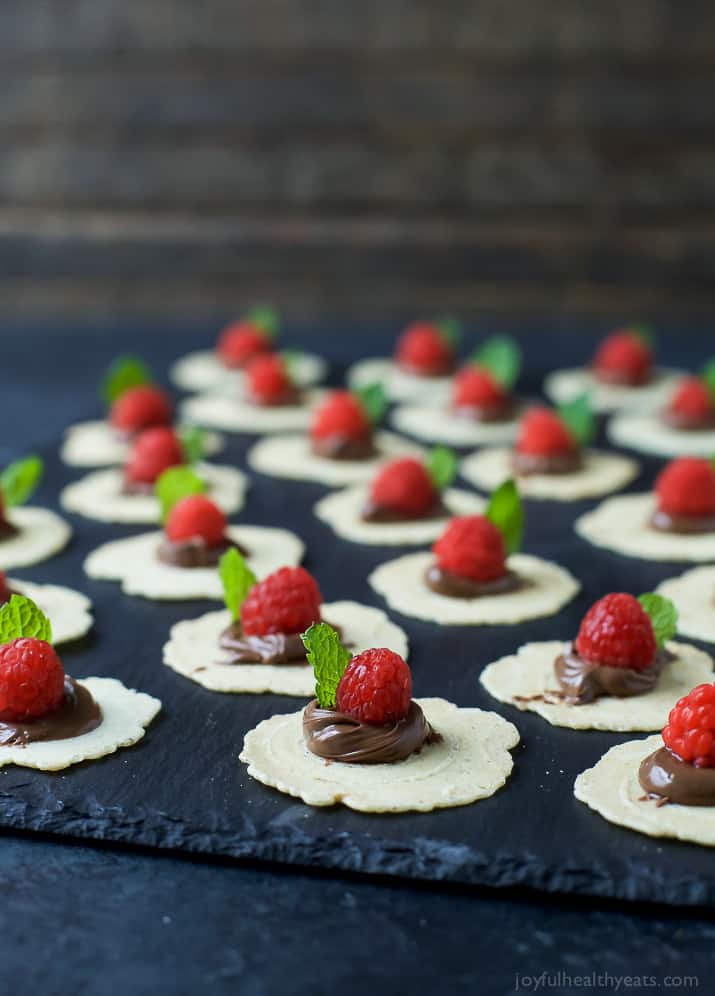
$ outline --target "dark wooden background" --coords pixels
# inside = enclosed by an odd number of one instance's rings
[[[259,299],[274,300],[299,317],[324,313],[374,316],[437,310],[515,314],[586,312],[615,317],[713,312],[715,277],[715,3],[711,0],[195,0],[0,0],[0,313],[7,314],[223,313]]]

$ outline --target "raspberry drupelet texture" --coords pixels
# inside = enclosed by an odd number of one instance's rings
[[[553,456],[571,454],[578,449],[578,444],[565,423],[556,413],[546,407],[534,407],[528,411],[520,421],[516,448],[517,452],[532,455]]]
[[[170,424],[172,416],[172,406],[165,392],[160,388],[153,385],[143,384],[124,391],[111,407],[109,418],[113,427],[123,432],[134,433],[152,426]]]
[[[64,671],[58,656],[50,644],[43,640],[32,638],[18,638],[0,646],[0,721],[17,721],[41,716],[60,706],[64,696]]]
[[[715,684],[700,684],[679,700],[670,712],[667,724],[662,733],[664,743],[669,750],[682,760],[692,764],[696,767],[715,767]]]
[[[395,357],[398,364],[416,373],[428,376],[434,376],[449,372],[453,363],[453,350],[447,339],[435,324],[423,322],[411,324],[403,333],[398,340]]]
[[[195,539],[201,540],[209,547],[219,546],[224,539],[227,522],[223,511],[212,501],[203,495],[192,495],[179,500],[171,510],[165,525],[165,533],[170,541],[177,543]]]
[[[710,461],[693,457],[683,457],[670,462],[661,472],[655,483],[655,491],[659,510],[669,515],[695,518],[715,515],[715,468]]]
[[[424,465],[416,458],[402,458],[391,461],[382,468],[373,480],[370,489],[370,500],[377,506],[410,516],[419,516],[428,512],[435,504],[438,494]]]
[[[508,400],[509,394],[490,372],[476,365],[469,365],[458,372],[454,378],[452,388],[452,401],[454,408],[471,407],[487,409],[501,406]]]
[[[412,685],[410,669],[402,657],[389,649],[377,648],[364,651],[351,659],[336,690],[336,708],[341,712],[364,723],[379,725],[397,722],[405,718],[409,710],[412,696]]]
[[[130,457],[124,469],[125,478],[131,482],[153,484],[166,469],[184,463],[184,457],[182,445],[175,431],[167,426],[157,426],[142,431],[135,440]]]
[[[310,573],[301,567],[283,567],[253,586],[241,607],[241,628],[245,634],[258,636],[276,633],[291,634],[300,633],[321,620],[320,610],[322,602],[322,596],[317,583]]]
[[[597,350],[594,360],[594,367],[598,375],[605,379],[632,385],[642,384],[649,379],[652,368],[652,352],[645,340],[637,332],[626,330],[617,330],[606,337]]]
[[[294,388],[284,361],[282,357],[274,353],[267,353],[255,357],[248,365],[246,371],[246,380],[248,395],[256,404],[269,406],[283,404],[294,395]]]
[[[271,339],[267,334],[250,321],[245,320],[230,324],[221,334],[217,347],[218,354],[225,366],[232,368],[239,369],[244,367],[259,354],[270,351],[272,347]]]
[[[432,548],[439,566],[443,571],[478,582],[487,582],[503,577],[506,571],[506,554],[503,536],[497,527],[484,516],[476,515],[453,518]]]
[[[587,662],[603,666],[642,670],[652,666],[657,652],[657,645],[651,620],[636,598],[626,593],[612,593],[598,600],[590,609],[582,621],[574,646],[580,657]]]
[[[712,417],[715,412],[715,401],[706,383],[698,377],[689,377],[682,380],[673,395],[668,405],[668,411],[673,414],[694,420],[706,420]]]
[[[310,432],[313,440],[324,440],[332,437],[355,441],[369,440],[372,430],[371,422],[360,400],[350,392],[345,390],[336,390],[331,393],[314,413]]]

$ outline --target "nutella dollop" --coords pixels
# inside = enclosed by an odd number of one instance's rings
[[[211,567],[217,566],[223,554],[230,548],[235,548],[244,557],[249,556],[248,552],[239,544],[227,538],[223,540],[221,544],[209,547],[201,538],[195,537],[185,541],[173,542],[164,535],[157,549],[158,560],[170,565],[183,568]]]
[[[302,400],[302,395],[299,389],[294,386],[285,391],[279,396],[270,400],[266,400],[253,395],[249,395],[249,399],[250,403],[258,407],[271,408],[276,408],[300,405]]]
[[[715,514],[703,517],[679,516],[670,514],[660,509],[656,509],[652,514],[649,521],[649,526],[657,531],[685,535],[694,535],[715,532]]]
[[[342,436],[331,436],[321,439],[313,439],[311,444],[312,452],[316,455],[328,459],[343,461],[358,461],[372,459],[377,453],[372,437],[360,440],[349,439]]]
[[[276,665],[307,665],[306,651],[299,633],[289,634],[280,633],[261,635],[248,635],[243,632],[239,623],[233,623],[222,632],[219,638],[219,648],[229,651],[232,656],[231,664],[254,663]]]
[[[454,372],[456,364],[454,359],[450,359],[443,363],[437,368],[428,370],[414,365],[401,359],[395,361],[398,368],[413,376],[420,377],[426,379],[432,379],[446,377]]]
[[[121,493],[125,495],[150,495],[154,493],[155,487],[154,483],[128,480],[125,476],[122,483]]]
[[[593,367],[593,374],[596,379],[604,383],[619,386],[635,388],[642,387],[648,384],[652,381],[652,373],[649,369],[641,376],[634,378],[633,375],[625,371]]]
[[[24,746],[30,743],[42,741],[62,740],[80,736],[97,728],[102,721],[101,708],[86,688],[69,677],[65,677],[64,697],[62,703],[54,710],[44,716],[17,721],[0,720],[0,746]]]
[[[452,412],[458,417],[481,423],[495,423],[509,421],[514,417],[516,406],[515,398],[508,397],[499,402],[488,406],[470,405],[453,405]]]
[[[426,744],[441,742],[441,736],[433,730],[418,704],[412,701],[407,716],[397,722],[382,726],[364,723],[333,709],[322,709],[316,700],[312,700],[305,709],[303,715],[303,731],[307,747],[313,753],[327,760],[365,764],[390,763],[403,760],[419,750]]]
[[[657,798],[660,803],[673,803],[690,806],[715,806],[715,768],[697,767],[679,758],[664,746],[648,756],[641,763],[638,774],[639,782],[649,797]]]
[[[19,531],[18,528],[3,518],[4,519],[0,519],[0,542],[4,540],[9,539],[17,535]]]
[[[523,585],[522,579],[512,571],[508,570],[503,576],[493,580],[480,582],[454,574],[444,570],[436,563],[431,563],[424,572],[424,580],[428,587],[436,593],[447,597],[468,599],[492,595],[503,594],[515,591]]]
[[[377,523],[394,523],[446,518],[450,514],[439,495],[429,508],[419,515],[407,515],[400,511],[386,506],[377,504],[368,498],[361,512],[361,519],[366,522]]]
[[[512,459],[512,464],[516,474],[522,476],[536,474],[557,475],[574,473],[582,468],[583,464],[581,453],[577,448],[567,453],[547,455],[524,453],[515,450]]]
[[[674,658],[665,648],[658,651],[652,664],[647,668],[640,670],[622,667],[607,666],[589,662],[581,658],[573,646],[568,651],[556,658],[554,665],[555,674],[565,702],[574,705],[588,704],[603,696],[628,697],[640,695],[650,691],[655,687],[664,665]]]
[[[715,410],[705,417],[665,409],[661,413],[661,420],[668,426],[679,431],[690,432],[707,431],[711,431],[715,429]]]

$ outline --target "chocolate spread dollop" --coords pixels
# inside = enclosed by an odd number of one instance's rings
[[[715,429],[715,408],[705,417],[674,411],[670,409],[666,409],[661,412],[661,420],[669,427],[679,431],[689,432],[710,431]]]
[[[174,542],[164,536],[157,548],[157,558],[168,565],[184,568],[212,567],[217,566],[223,554],[230,548],[235,548],[244,557],[249,556],[248,552],[238,543],[226,537],[218,545],[209,547],[199,536],[184,541]]]
[[[697,517],[672,515],[657,508],[652,514],[649,520],[650,527],[658,531],[686,535],[702,534],[715,532],[715,515]]]
[[[233,623],[222,632],[219,638],[219,648],[229,651],[232,656],[231,664],[254,663],[277,665],[307,665],[306,651],[299,633],[289,634],[280,633],[260,635],[249,635],[244,633],[239,623]]]
[[[554,661],[555,674],[565,702],[572,705],[581,705],[590,703],[603,696],[609,696],[626,698],[643,694],[650,691],[654,688],[665,665],[674,658],[667,650],[661,649],[657,652],[653,662],[649,667],[639,670],[623,667],[610,666],[589,662],[580,657],[573,646]]]
[[[368,498],[361,512],[361,519],[366,522],[375,523],[393,523],[419,521],[444,518],[451,515],[440,496],[436,496],[431,505],[422,513],[418,515],[407,515],[402,511],[378,504]]]
[[[154,493],[155,489],[154,483],[139,481],[133,481],[124,477],[122,482],[121,493],[125,495],[150,495]]]
[[[642,374],[635,377],[627,371],[606,369],[599,368],[594,366],[593,371],[594,377],[600,382],[611,385],[638,388],[650,383],[653,379],[652,370],[648,369]]]
[[[673,803],[690,806],[715,806],[715,768],[698,767],[681,759],[664,746],[648,756],[641,763],[638,774],[639,782],[649,797],[657,798],[660,803]]]
[[[0,518],[0,541],[12,538],[17,535],[19,531],[18,528],[4,518]]]
[[[525,476],[536,474],[557,475],[574,473],[581,469],[583,465],[582,456],[580,450],[574,449],[566,453],[558,454],[539,454],[523,453],[515,450],[512,459],[513,469],[518,476]]]
[[[0,746],[24,746],[30,743],[42,741],[62,740],[80,736],[97,728],[102,721],[102,710],[87,688],[70,678],[65,676],[64,699],[57,708],[42,716],[15,721],[0,720]]]
[[[300,390],[294,386],[291,386],[278,397],[268,401],[262,399],[250,394],[250,402],[258,407],[271,408],[276,408],[299,405],[303,399]]]
[[[423,576],[426,584],[433,592],[447,597],[467,599],[513,592],[522,586],[523,581],[517,574],[509,570],[502,576],[492,580],[480,582],[445,571],[436,563],[432,563],[426,569]]]
[[[495,423],[509,421],[515,416],[516,402],[513,397],[508,396],[503,399],[490,405],[454,405],[451,412],[458,417],[481,423]]]
[[[343,436],[335,435],[320,439],[313,439],[311,445],[312,452],[316,455],[328,459],[343,461],[361,461],[373,458],[377,453],[372,436],[360,440],[350,439]]]
[[[303,715],[303,731],[307,747],[313,753],[327,760],[365,764],[390,763],[402,760],[421,749],[426,744],[441,742],[441,736],[433,730],[418,704],[412,701],[406,717],[394,723],[383,725],[367,724],[333,709],[322,709],[314,699],[306,706]]]
[[[396,359],[395,362],[397,367],[410,375],[427,379],[446,377],[454,372],[456,365],[454,358],[447,359],[437,367],[429,370],[415,366],[401,359]]]

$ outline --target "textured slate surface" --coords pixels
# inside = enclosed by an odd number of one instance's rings
[[[90,582],[82,576],[81,561],[88,550],[110,536],[132,532],[75,519],[76,539],[63,556],[21,574],[35,580],[62,581],[87,591],[95,602],[96,632],[62,656],[73,675],[113,674],[163,699],[164,713],[138,748],[57,776],[5,769],[0,774],[0,822],[11,827],[229,856],[471,884],[519,885],[584,894],[691,904],[715,903],[712,853],[694,847],[654,841],[611,826],[572,799],[573,777],[622,737],[553,730],[537,718],[504,711],[522,731],[523,744],[515,751],[516,772],[503,792],[479,805],[432,814],[374,818],[340,809],[315,811],[250,781],[237,760],[243,733],[266,715],[299,707],[297,699],[218,696],[180,679],[160,664],[160,648],[173,621],[205,612],[206,604],[163,605],[122,597],[115,585]],[[21,336],[3,332],[6,359],[1,372],[0,417],[11,427],[18,411],[25,413],[14,443],[5,431],[2,461],[37,446],[48,455],[48,475],[40,499],[49,502],[73,472],[60,466],[55,455],[60,427],[95,412],[93,385],[105,362],[121,349],[140,349],[158,370],[189,347],[211,338],[207,329],[154,331],[133,327],[102,336],[24,330]],[[560,617],[519,627],[443,630],[402,619],[411,638],[414,682],[418,695],[442,694],[462,705],[493,706],[476,681],[481,666],[526,640],[571,635],[586,607],[606,589],[647,590],[680,568],[634,562],[592,550],[572,535],[571,521],[582,508],[533,504],[526,548],[561,561],[584,578],[584,593]],[[245,522],[286,522],[306,539],[310,553],[306,564],[317,576],[327,597],[376,601],[364,580],[370,568],[391,553],[341,543],[310,515],[310,507],[322,490],[312,485],[283,486],[256,477],[245,514]],[[557,356],[563,362],[589,352],[593,338],[535,329],[523,335],[533,374]],[[355,330],[324,330],[293,338],[331,353],[339,365],[356,351]],[[708,355],[708,336],[673,332],[662,340],[669,361],[696,362]],[[361,331],[360,348],[387,348],[388,337]],[[228,453],[240,463],[247,441],[235,439]],[[637,489],[649,484],[657,464],[650,463]]]

